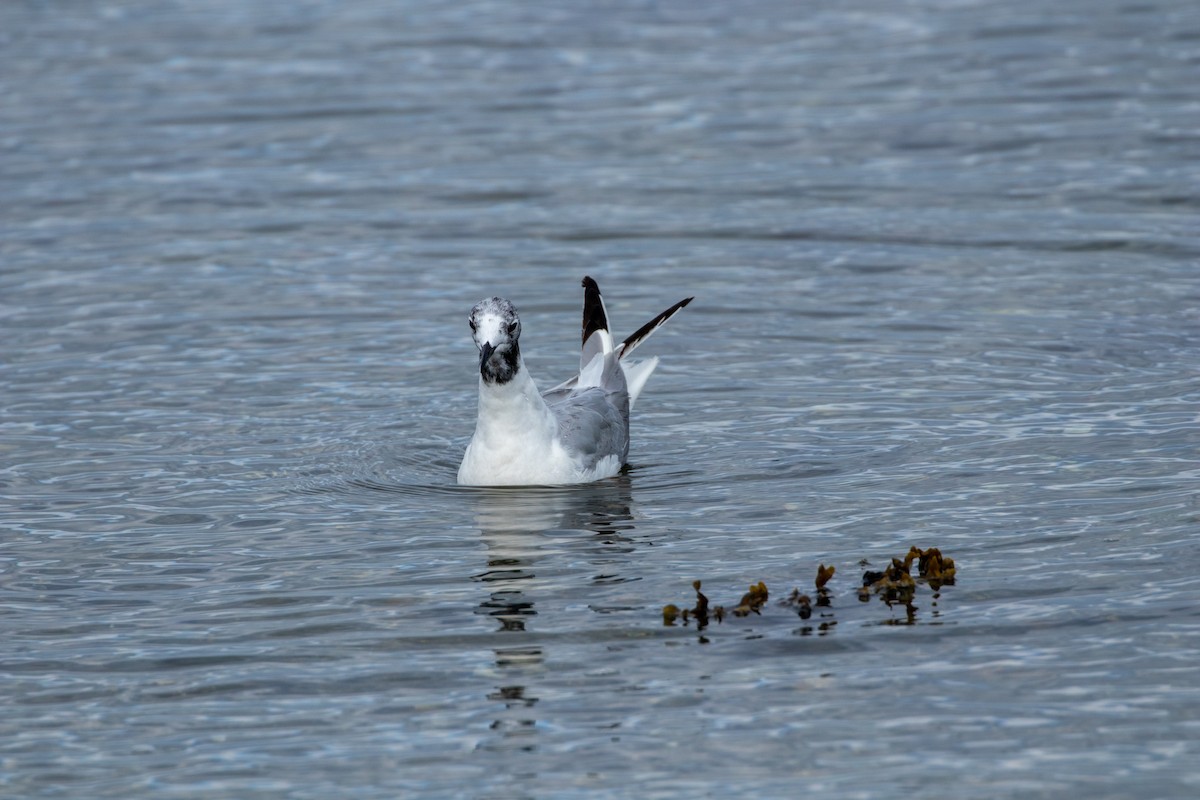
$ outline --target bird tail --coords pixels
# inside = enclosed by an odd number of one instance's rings
[[[637,363],[625,361],[625,357],[695,298],[687,297],[663,311],[615,346],[609,329],[607,311],[597,282],[586,275],[581,282],[585,291],[582,322],[582,345],[579,375],[552,389],[550,393],[575,386],[604,385],[612,379],[610,357],[618,360],[628,391],[631,409],[658,363],[657,356]]]

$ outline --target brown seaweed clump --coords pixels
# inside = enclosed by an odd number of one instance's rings
[[[684,625],[688,624],[691,619],[696,619],[698,630],[703,630],[709,623],[709,600],[700,590],[702,584],[700,580],[695,580],[692,585],[696,593],[696,604],[693,608],[680,610],[677,605],[671,604],[664,606],[662,612],[664,626],[673,626],[677,619],[681,618]],[[722,611],[718,606],[718,622],[722,616]]]
[[[815,579],[815,588],[819,591],[823,590],[830,579],[836,572],[836,567],[832,566],[827,567],[821,563],[818,568],[817,575]]]
[[[915,561],[920,579],[928,584],[936,594],[942,586],[954,584],[956,571],[953,560],[942,555],[938,548],[921,549],[913,546],[903,559],[893,558],[891,565],[883,571],[866,571],[863,575],[862,586],[857,593],[860,601],[867,602],[873,594],[878,596],[890,607],[897,604],[904,604],[909,622],[914,622],[917,608],[914,604],[917,582],[910,574]]]
[[[826,586],[829,580],[836,573],[836,567],[832,566],[827,567],[823,564],[819,564],[815,581],[815,586],[817,594],[817,605],[823,607],[827,607],[831,606],[831,596],[829,591]]]
[[[877,594],[890,607],[897,604],[904,604],[908,624],[914,622],[917,609],[914,603],[916,588],[916,583],[910,573],[911,557],[902,561],[893,557],[891,565],[882,572],[868,571],[863,574],[863,584],[858,593],[860,601],[868,602],[872,594]]]
[[[938,548],[921,549],[913,545],[903,559],[893,558],[890,565],[881,571],[865,570],[857,595],[863,603],[876,596],[889,606],[903,605],[907,613],[907,623],[914,623],[917,609],[914,603],[919,582],[928,584],[934,592],[935,606],[941,586],[954,585],[956,569],[953,559],[943,556]],[[680,619],[685,626],[695,619],[698,630],[703,630],[714,617],[719,624],[729,614],[739,617],[761,615],[770,595],[764,581],[752,584],[736,605],[729,609],[720,605],[712,606],[701,590],[701,581],[695,580],[692,584],[696,594],[695,605],[689,609],[681,609],[672,603],[662,608],[663,625],[672,626]],[[814,607],[832,608],[832,595],[827,585],[836,572],[836,567],[819,564],[814,582],[814,590],[811,594],[795,589],[777,604],[793,609],[800,618],[806,620],[812,617]],[[827,621],[820,626],[822,631],[837,621]],[[833,614],[823,612],[820,616],[829,619]],[[911,574],[914,564],[917,568],[917,578]],[[858,566],[868,566],[869,562],[863,559]],[[800,630],[807,632],[813,630],[807,627]]]
[[[827,587],[828,580],[835,574],[836,570],[834,566],[826,566],[820,563],[814,583],[816,596],[815,606],[826,607],[831,606],[831,595]],[[780,604],[793,608],[800,617],[807,620],[811,617],[814,602],[810,596],[801,592],[797,589],[793,589],[791,594]]]
[[[926,580],[934,591],[938,591],[943,585],[954,585],[955,581],[956,569],[953,559],[943,556],[939,548],[932,548],[921,550],[913,546],[906,557],[906,561],[916,558],[918,562],[918,574]]]
[[[742,597],[737,606],[732,609],[732,613],[736,616],[742,617],[747,616],[751,613],[760,614],[769,597],[768,590],[764,582],[760,581],[758,583],[750,586],[748,592]]]
[[[711,606],[709,599],[701,590],[702,582],[696,579],[692,584],[696,594],[696,604],[690,609],[680,610],[674,603],[663,607],[663,624],[670,627],[679,619],[687,626],[693,618],[696,622],[698,630],[702,630],[709,624],[710,618],[715,618],[717,622],[723,622],[727,612],[723,605]],[[764,582],[760,581],[750,587],[748,591],[730,612],[737,616],[746,616],[752,613],[759,614],[769,596],[769,592]]]

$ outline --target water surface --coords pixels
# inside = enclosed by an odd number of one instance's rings
[[[1192,797],[1200,787],[1200,559],[1197,555],[1200,111],[1194,92],[1200,24],[1191,4],[896,2],[727,4],[608,2],[562,8],[537,4],[143,3],[7,5],[0,13],[0,670],[0,794],[16,797],[565,797],[886,796],[915,791],[953,797]],[[698,299],[644,348],[663,360],[636,410],[629,471],[586,487],[493,491],[455,487],[454,472],[473,425],[476,371],[465,316],[478,298],[499,292],[518,304],[530,370],[548,388],[575,366],[582,275],[599,280],[620,334],[687,294]],[[861,575],[915,546],[939,548],[959,565],[954,587],[919,587],[915,613],[856,597]],[[695,578],[714,602],[730,605],[760,579],[774,595],[759,617],[664,627],[661,606],[691,604]],[[773,601],[812,584],[819,563],[836,565],[831,604],[806,621]]]

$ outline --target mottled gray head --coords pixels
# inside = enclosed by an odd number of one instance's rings
[[[473,307],[469,320],[474,340],[480,352],[480,375],[486,383],[505,384],[515,376],[519,369],[519,346],[520,324],[516,308],[508,300],[498,297],[491,297],[481,301]]]

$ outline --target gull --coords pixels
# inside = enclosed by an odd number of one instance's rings
[[[479,396],[477,425],[456,476],[460,484],[484,486],[517,485],[554,485],[592,482],[616,475],[626,463],[629,446],[629,413],[658,362],[656,357],[632,364],[624,358],[694,298],[688,297],[674,304],[618,344],[614,343],[600,289],[593,278],[583,277],[584,295],[580,368],[577,376],[540,393],[524,362],[519,345],[521,324],[514,304],[501,297],[486,298],[474,306],[468,321],[479,353]]]

